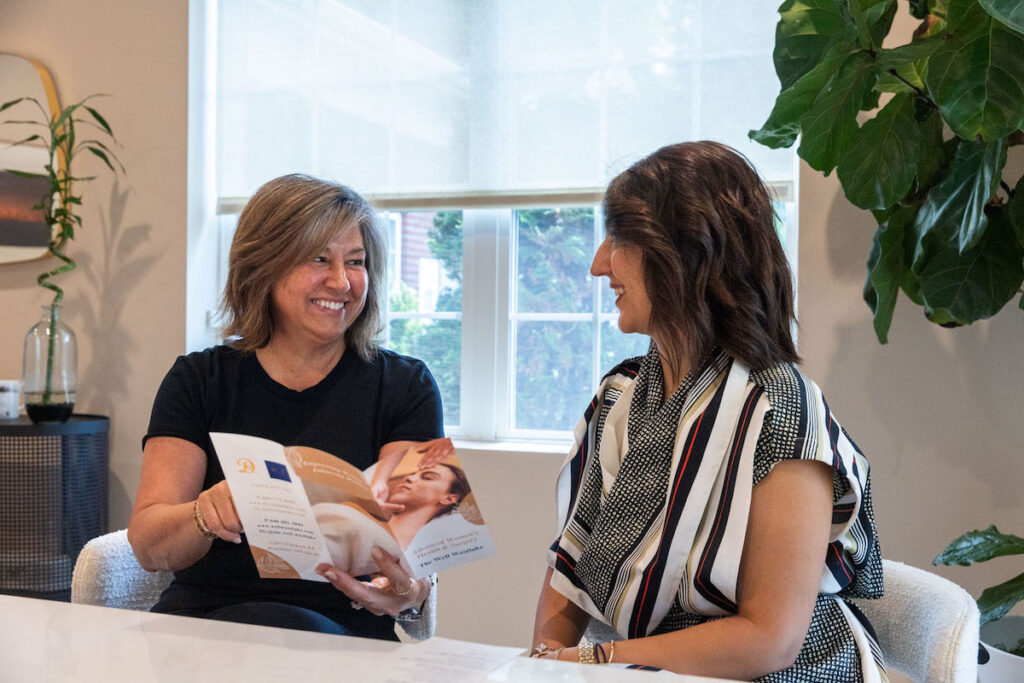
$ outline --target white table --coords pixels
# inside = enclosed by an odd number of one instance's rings
[[[707,681],[711,679],[522,658],[522,649],[435,638],[419,643],[404,644],[140,612],[0,595],[0,682],[52,681],[61,683],[172,682],[180,681],[216,683],[278,681],[332,683],[339,681],[453,683],[460,681],[594,683],[649,680]]]

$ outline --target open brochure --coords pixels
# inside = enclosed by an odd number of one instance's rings
[[[210,433],[261,578],[326,580],[314,572],[319,563],[330,563],[355,576],[380,572],[370,553],[377,546],[393,555],[411,576],[422,577],[443,569],[493,555],[493,546],[458,458],[448,439],[427,442],[410,447],[389,477],[387,502],[397,510],[385,513],[370,489],[373,466],[365,472],[326,452],[303,446],[285,446],[269,440],[241,434]],[[451,452],[441,462],[426,469],[420,469],[421,451],[434,444]]]

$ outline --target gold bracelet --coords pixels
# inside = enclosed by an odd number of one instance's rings
[[[594,653],[595,644],[591,642],[585,641],[578,646],[578,660],[580,664],[584,664],[591,665],[596,664]]]
[[[613,661],[615,649],[615,641],[608,641],[609,647],[610,647],[607,662],[610,665]]]
[[[198,531],[205,539],[212,540],[218,538],[218,535],[211,530],[206,523],[199,509],[199,502],[197,498],[194,504],[193,511],[193,518]]]
[[[546,643],[542,642],[536,645],[529,654],[529,658],[536,658],[547,655],[550,655],[557,660],[564,647],[554,648],[550,648]]]

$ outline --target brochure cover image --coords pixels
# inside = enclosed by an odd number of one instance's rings
[[[419,578],[440,570],[493,555],[493,545],[464,470],[449,438],[415,444],[406,451],[388,475],[383,468],[376,482],[373,475],[376,465],[365,472],[326,452],[303,446],[285,446],[260,437],[214,432],[211,436],[261,578],[292,578],[325,581],[314,572],[317,565],[326,561],[358,577],[380,571],[370,555],[376,546],[392,554],[410,574]]]

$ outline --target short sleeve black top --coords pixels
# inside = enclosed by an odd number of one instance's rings
[[[229,432],[268,438],[284,445],[308,446],[329,452],[364,470],[375,462],[383,444],[403,440],[423,441],[443,436],[443,416],[438,388],[423,362],[382,349],[371,362],[362,361],[354,351],[348,349],[330,373],[319,384],[299,392],[276,383],[263,369],[254,353],[218,346],[178,358],[158,389],[146,438],[165,436],[181,438],[200,446],[208,457],[203,490],[224,479],[208,433]],[[175,580],[153,610],[198,616],[228,604],[257,600],[283,602],[313,609],[362,634],[386,637],[394,622],[351,610],[348,599],[328,584],[298,580],[291,581],[259,579],[244,536],[240,546],[215,539],[209,552],[192,566],[175,573]]]

